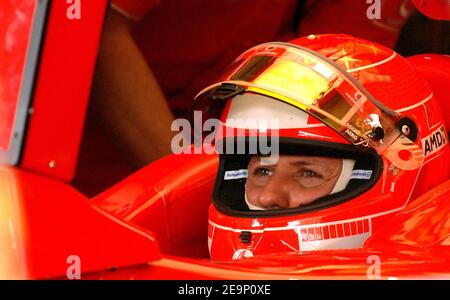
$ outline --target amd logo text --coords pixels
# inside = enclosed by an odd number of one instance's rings
[[[447,144],[446,132],[444,126],[442,125],[441,127],[436,130],[426,137],[422,139],[422,148],[424,152],[425,157],[426,157],[436,152],[442,148]]]

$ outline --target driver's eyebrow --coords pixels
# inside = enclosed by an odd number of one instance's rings
[[[314,160],[310,160],[304,159],[306,160],[301,159],[293,162],[290,162],[290,165],[297,168],[305,168],[303,167],[311,168],[311,167],[318,171],[325,172],[325,173],[332,172],[329,165],[326,162]]]
[[[324,165],[315,161],[305,160],[296,160],[298,161],[290,162],[290,165],[295,166],[312,166],[310,165],[318,166],[322,166]]]

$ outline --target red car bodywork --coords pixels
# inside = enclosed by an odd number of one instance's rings
[[[208,211],[218,160],[217,156],[197,155],[171,155],[149,165],[93,199],[88,199],[70,185],[74,173],[107,1],[97,0],[83,6],[82,19],[71,19],[67,17],[68,4],[63,1],[52,1],[48,8],[45,33],[41,42],[39,63],[33,84],[32,113],[28,114],[27,130],[23,137],[20,163],[16,165],[0,164],[0,279],[64,278],[71,264],[70,256],[75,255],[80,258],[81,279],[325,279],[369,278],[373,256],[380,259],[380,278],[450,278],[450,206],[447,202],[450,197],[450,179],[444,182],[412,202],[381,230],[377,231],[360,250],[333,250],[261,256],[234,261],[210,261],[208,256],[207,233]],[[437,55],[419,55],[408,59],[430,84],[445,112],[449,109],[450,58]],[[25,11],[21,8],[26,1],[11,0],[0,3],[0,12],[13,15]],[[0,17],[0,28],[8,28],[10,20]],[[22,34],[29,35],[30,24],[24,24]],[[0,74],[0,85],[8,83]],[[6,140],[11,136],[10,132],[0,136]],[[32,14],[34,7],[27,6],[28,12]],[[0,58],[6,57],[6,53],[0,52]],[[16,70],[22,75],[23,67]]]

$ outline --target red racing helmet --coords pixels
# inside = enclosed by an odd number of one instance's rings
[[[193,110],[202,110],[204,117],[221,119],[224,124],[216,136],[215,147],[221,155],[209,215],[208,241],[211,258],[215,260],[232,259],[264,254],[361,247],[370,236],[411,201],[449,177],[450,171],[449,165],[450,153],[444,121],[436,99],[426,81],[422,79],[403,57],[384,46],[347,35],[320,35],[297,39],[287,43],[277,42],[262,44],[252,48],[237,58],[219,80],[199,93],[194,102]],[[332,192],[297,206],[273,206],[262,208],[251,204],[247,198],[249,163],[253,157],[268,158],[273,154],[272,158],[287,156],[322,157],[342,160],[342,168]],[[289,194],[292,188],[284,188],[281,183],[279,189]],[[313,191],[318,189],[312,184],[309,188]]]

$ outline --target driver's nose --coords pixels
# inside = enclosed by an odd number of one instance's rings
[[[277,179],[274,175],[268,182],[262,190],[258,196],[257,201],[258,201],[257,206],[268,209],[282,209],[289,208],[289,190],[287,186],[285,186],[286,181],[283,184],[283,180]]]

